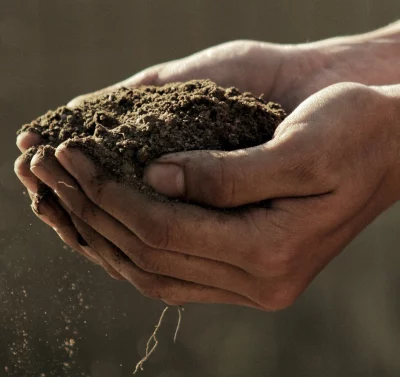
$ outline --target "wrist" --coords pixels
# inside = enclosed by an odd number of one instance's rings
[[[383,101],[381,107],[385,117],[380,127],[385,130],[386,137],[382,149],[386,150],[387,166],[390,167],[388,176],[389,196],[393,198],[395,202],[400,200],[400,84],[395,85],[371,87],[378,93]]]
[[[324,63],[325,68],[339,76],[342,81],[348,81],[355,82],[367,85],[388,85],[400,83],[400,71],[398,67],[400,66],[400,22],[396,23],[375,31],[359,35],[352,36],[338,37],[308,44],[308,48],[316,53]]]
[[[400,22],[381,29],[361,35],[331,38],[326,40],[302,44],[286,45],[281,45],[281,52],[284,57],[280,72],[280,87],[276,96],[278,101],[285,99],[289,110],[294,108],[305,99],[320,90],[330,85],[341,82],[353,82],[368,85],[388,85],[400,83],[400,28]]]

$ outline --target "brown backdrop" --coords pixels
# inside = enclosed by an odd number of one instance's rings
[[[90,0],[0,0],[0,123],[3,131],[0,144],[0,376],[75,376],[116,377],[129,376],[164,305],[142,297],[126,284],[112,281],[101,271],[64,248],[53,232],[34,218],[12,170],[13,160],[18,154],[14,145],[15,131],[22,124],[82,92],[87,92],[120,80],[149,65],[186,55],[211,45],[238,38],[247,38],[280,42],[301,42],[342,34],[363,32],[395,20],[400,14],[400,2],[396,0],[262,0],[256,1],[222,0]],[[171,310],[160,334],[161,345],[141,376],[207,377],[264,376],[276,377],[303,376],[398,376],[400,372],[400,252],[400,208],[396,207],[384,214],[359,236],[315,281],[294,307],[283,312],[270,314],[242,308],[193,305],[187,306],[178,342],[174,346],[172,340],[176,316]]]

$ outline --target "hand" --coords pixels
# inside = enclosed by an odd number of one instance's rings
[[[292,108],[299,97],[307,95],[299,89],[303,86],[293,77],[299,75],[304,83],[304,90],[307,85],[321,86],[329,84],[333,79],[330,75],[327,80],[319,80],[318,84],[311,78],[318,66],[322,64],[318,55],[312,48],[283,46],[258,42],[238,41],[217,46],[186,58],[152,67],[124,81],[101,91],[109,91],[121,86],[136,86],[148,84],[159,85],[169,82],[208,77],[224,86],[237,86],[243,90],[251,91],[257,94],[265,93],[268,99],[275,99],[285,103],[288,108]],[[54,229],[69,246],[106,268],[113,277],[121,278],[116,272],[85,243],[75,226],[76,220],[70,219],[59,201],[51,197],[36,204],[35,214]],[[33,200],[38,188],[38,179],[31,173],[29,164],[23,155],[16,162],[15,167],[16,173],[29,192]],[[18,136],[17,143],[20,150],[24,152],[32,146],[41,144],[39,135],[26,133]],[[94,94],[79,97],[70,102],[69,106],[75,106]],[[294,82],[298,86],[298,90],[293,88]],[[290,95],[284,93],[289,91]]]
[[[320,48],[314,44],[307,45],[285,46],[256,42],[237,41],[217,46],[184,59],[162,64],[148,69],[121,83],[115,85],[104,90],[112,90],[120,86],[135,86],[145,84],[151,84],[160,85],[170,81],[181,81],[193,78],[200,78],[207,77],[224,86],[237,86],[242,90],[248,90],[256,94],[265,93],[267,98],[284,104],[286,109],[291,110],[301,101],[314,92],[332,83],[353,77],[352,67],[343,56],[334,59],[334,54],[326,53],[326,46]],[[77,239],[84,241],[75,228],[74,224],[59,204],[53,200],[51,204],[42,202],[38,204],[41,214],[40,218],[57,230],[63,240],[72,247],[92,259],[96,256],[96,252],[85,245],[80,245]],[[37,191],[38,179],[30,172],[29,165],[22,156],[15,162],[16,173],[32,195]],[[33,145],[41,143],[38,135],[24,134],[18,137],[17,144],[22,152]],[[70,102],[70,106],[75,106],[92,95],[78,97]],[[104,265],[104,261],[100,258],[97,262]],[[114,278],[119,276],[111,271]],[[361,82],[363,78],[357,77]],[[88,256],[89,251],[93,257]]]
[[[230,152],[203,151],[179,153],[162,157],[146,170],[146,181],[159,192],[218,207],[236,207],[265,200],[270,200],[269,208],[252,206],[230,211],[212,210],[192,204],[158,202],[133,189],[112,181],[101,182],[101,167],[96,166],[79,151],[60,145],[53,163],[37,155],[32,162],[32,172],[55,191],[71,215],[84,224],[83,237],[115,269],[146,295],[170,302],[215,302],[237,304],[268,310],[277,310],[289,306],[301,294],[316,275],[371,221],[399,198],[400,177],[398,173],[399,155],[399,125],[395,115],[399,113],[398,93],[393,95],[393,88],[372,88],[354,84],[337,84],[317,93],[300,105],[279,127],[272,141],[255,148]]]

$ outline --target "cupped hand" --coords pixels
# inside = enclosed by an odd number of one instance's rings
[[[109,91],[121,86],[134,86],[150,84],[159,85],[173,81],[181,81],[197,78],[209,78],[223,86],[236,86],[245,91],[250,91],[257,95],[263,93],[268,100],[274,100],[283,104],[289,111],[307,97],[322,88],[349,77],[350,73],[344,67],[348,66],[345,62],[340,65],[333,64],[328,56],[310,45],[287,46],[247,41],[238,41],[225,44],[208,49],[186,58],[152,67],[122,82],[101,91]],[[35,212],[44,222],[53,227],[64,241],[73,248],[94,262],[101,265],[115,278],[121,278],[120,268],[109,261],[109,254],[99,251],[96,242],[96,247],[91,247],[85,238],[105,240],[101,237],[102,232],[97,232],[68,209],[61,199],[49,199],[38,204]],[[185,195],[192,196],[195,201],[213,204],[217,206],[235,205],[235,201],[229,202],[230,198],[221,194],[220,188],[212,194],[213,187],[203,187],[205,182],[198,186],[200,192],[193,193],[185,188]],[[36,192],[39,179],[30,169],[30,164],[21,156],[16,162],[16,173],[33,196]],[[22,152],[36,144],[40,144],[40,138],[34,134],[23,134],[18,137],[17,143]],[[69,103],[70,107],[77,105],[82,101],[90,98],[93,94],[77,97]],[[182,195],[175,188],[160,186],[160,190],[167,194]],[[108,240],[108,246],[120,255],[122,251]],[[208,302],[224,301],[217,297],[209,296]],[[261,189],[250,185],[248,190],[256,192]],[[44,156],[37,156],[36,162],[45,160]],[[185,184],[190,184],[190,173],[188,173]],[[246,167],[245,158],[239,166]],[[259,305],[254,299],[252,305]],[[188,280],[178,278],[179,282]],[[187,296],[186,301],[193,301]],[[248,154],[244,150],[243,157]],[[241,299],[248,296],[242,294]],[[252,199],[250,194],[247,200]],[[131,278],[127,277],[137,285]]]
[[[115,181],[102,181],[101,167],[95,165],[78,150],[60,146],[56,153],[57,160],[49,161],[38,156],[31,162],[34,175],[53,189],[77,223],[84,238],[120,274],[148,296],[171,302],[201,302],[238,304],[268,310],[282,309],[292,304],[319,272],[371,221],[399,198],[398,152],[399,126],[396,122],[396,102],[386,89],[368,87],[356,84],[337,84],[317,93],[300,105],[278,128],[273,141],[255,148],[230,152],[201,151],[179,153],[162,157],[149,166],[145,175],[147,183],[160,193],[215,207],[242,207],[238,210],[211,209],[182,202],[162,203]],[[255,205],[267,199],[269,206]]]
[[[75,106],[99,92],[111,91],[121,86],[158,85],[174,81],[182,81],[198,78],[208,78],[224,86],[236,86],[243,90],[251,91],[256,94],[264,93],[268,99],[275,99],[282,102],[289,108],[293,107],[298,97],[305,96],[298,90],[293,90],[294,82],[299,87],[299,78],[310,84],[312,80],[306,80],[322,62],[317,53],[313,49],[278,45],[249,41],[236,41],[217,46],[200,52],[186,58],[158,65],[145,70],[122,82],[97,92],[76,98],[70,102],[68,106]],[[90,259],[104,266],[114,278],[118,276],[96,253],[88,247],[72,221],[62,208],[62,204],[55,200],[49,198],[35,204],[35,214],[55,229],[62,239],[70,246]],[[37,192],[39,179],[30,171],[30,164],[23,154],[17,160],[15,164],[15,170],[20,180],[26,187],[32,198]],[[25,133],[18,136],[17,144],[22,153],[31,147],[40,144],[39,134]],[[323,86],[328,83],[323,81],[318,84]]]
[[[49,193],[44,197],[37,196],[40,180],[30,171],[30,161],[26,159],[26,153],[29,148],[40,145],[40,136],[33,133],[26,133],[18,136],[17,141],[17,146],[23,154],[15,161],[15,171],[18,177],[27,189],[32,202],[32,209],[36,216],[49,226],[53,228],[60,238],[71,248],[84,256],[92,262],[103,267],[108,274],[115,279],[120,280],[125,279],[115,270],[93,249],[86,242],[76,228],[73,221],[73,217],[70,217],[63,207],[63,203]]]

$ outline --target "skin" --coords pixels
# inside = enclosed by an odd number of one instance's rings
[[[41,219],[54,228],[67,244],[103,265],[115,278],[126,279],[146,295],[173,304],[192,302],[237,304],[265,310],[279,310],[292,304],[321,270],[370,222],[399,199],[399,141],[400,86],[382,86],[400,81],[400,72],[392,66],[400,57],[398,24],[363,36],[341,38],[304,45],[277,45],[247,41],[232,42],[209,49],[184,59],[152,67],[115,86],[158,85],[168,82],[207,77],[223,86],[236,86],[281,103],[292,113],[278,128],[272,141],[255,148],[231,152],[195,151],[163,156],[148,167],[145,176],[147,183],[161,193],[224,209],[269,199],[269,208],[252,207],[239,212],[225,212],[209,209],[193,204],[178,203],[173,205],[158,202],[133,189],[112,181],[100,181],[101,167],[95,166],[81,151],[59,146],[54,160],[36,154],[30,165],[19,157],[15,166],[17,175],[32,194],[36,192],[38,179],[54,190],[55,200],[37,204]],[[40,141],[37,135],[25,134],[19,136],[17,143],[21,151]],[[366,51],[371,55],[371,63],[364,69],[359,66]],[[74,99],[69,106],[75,106],[88,96]],[[77,242],[79,233],[87,245]],[[381,74],[376,74],[374,67],[380,67]]]

